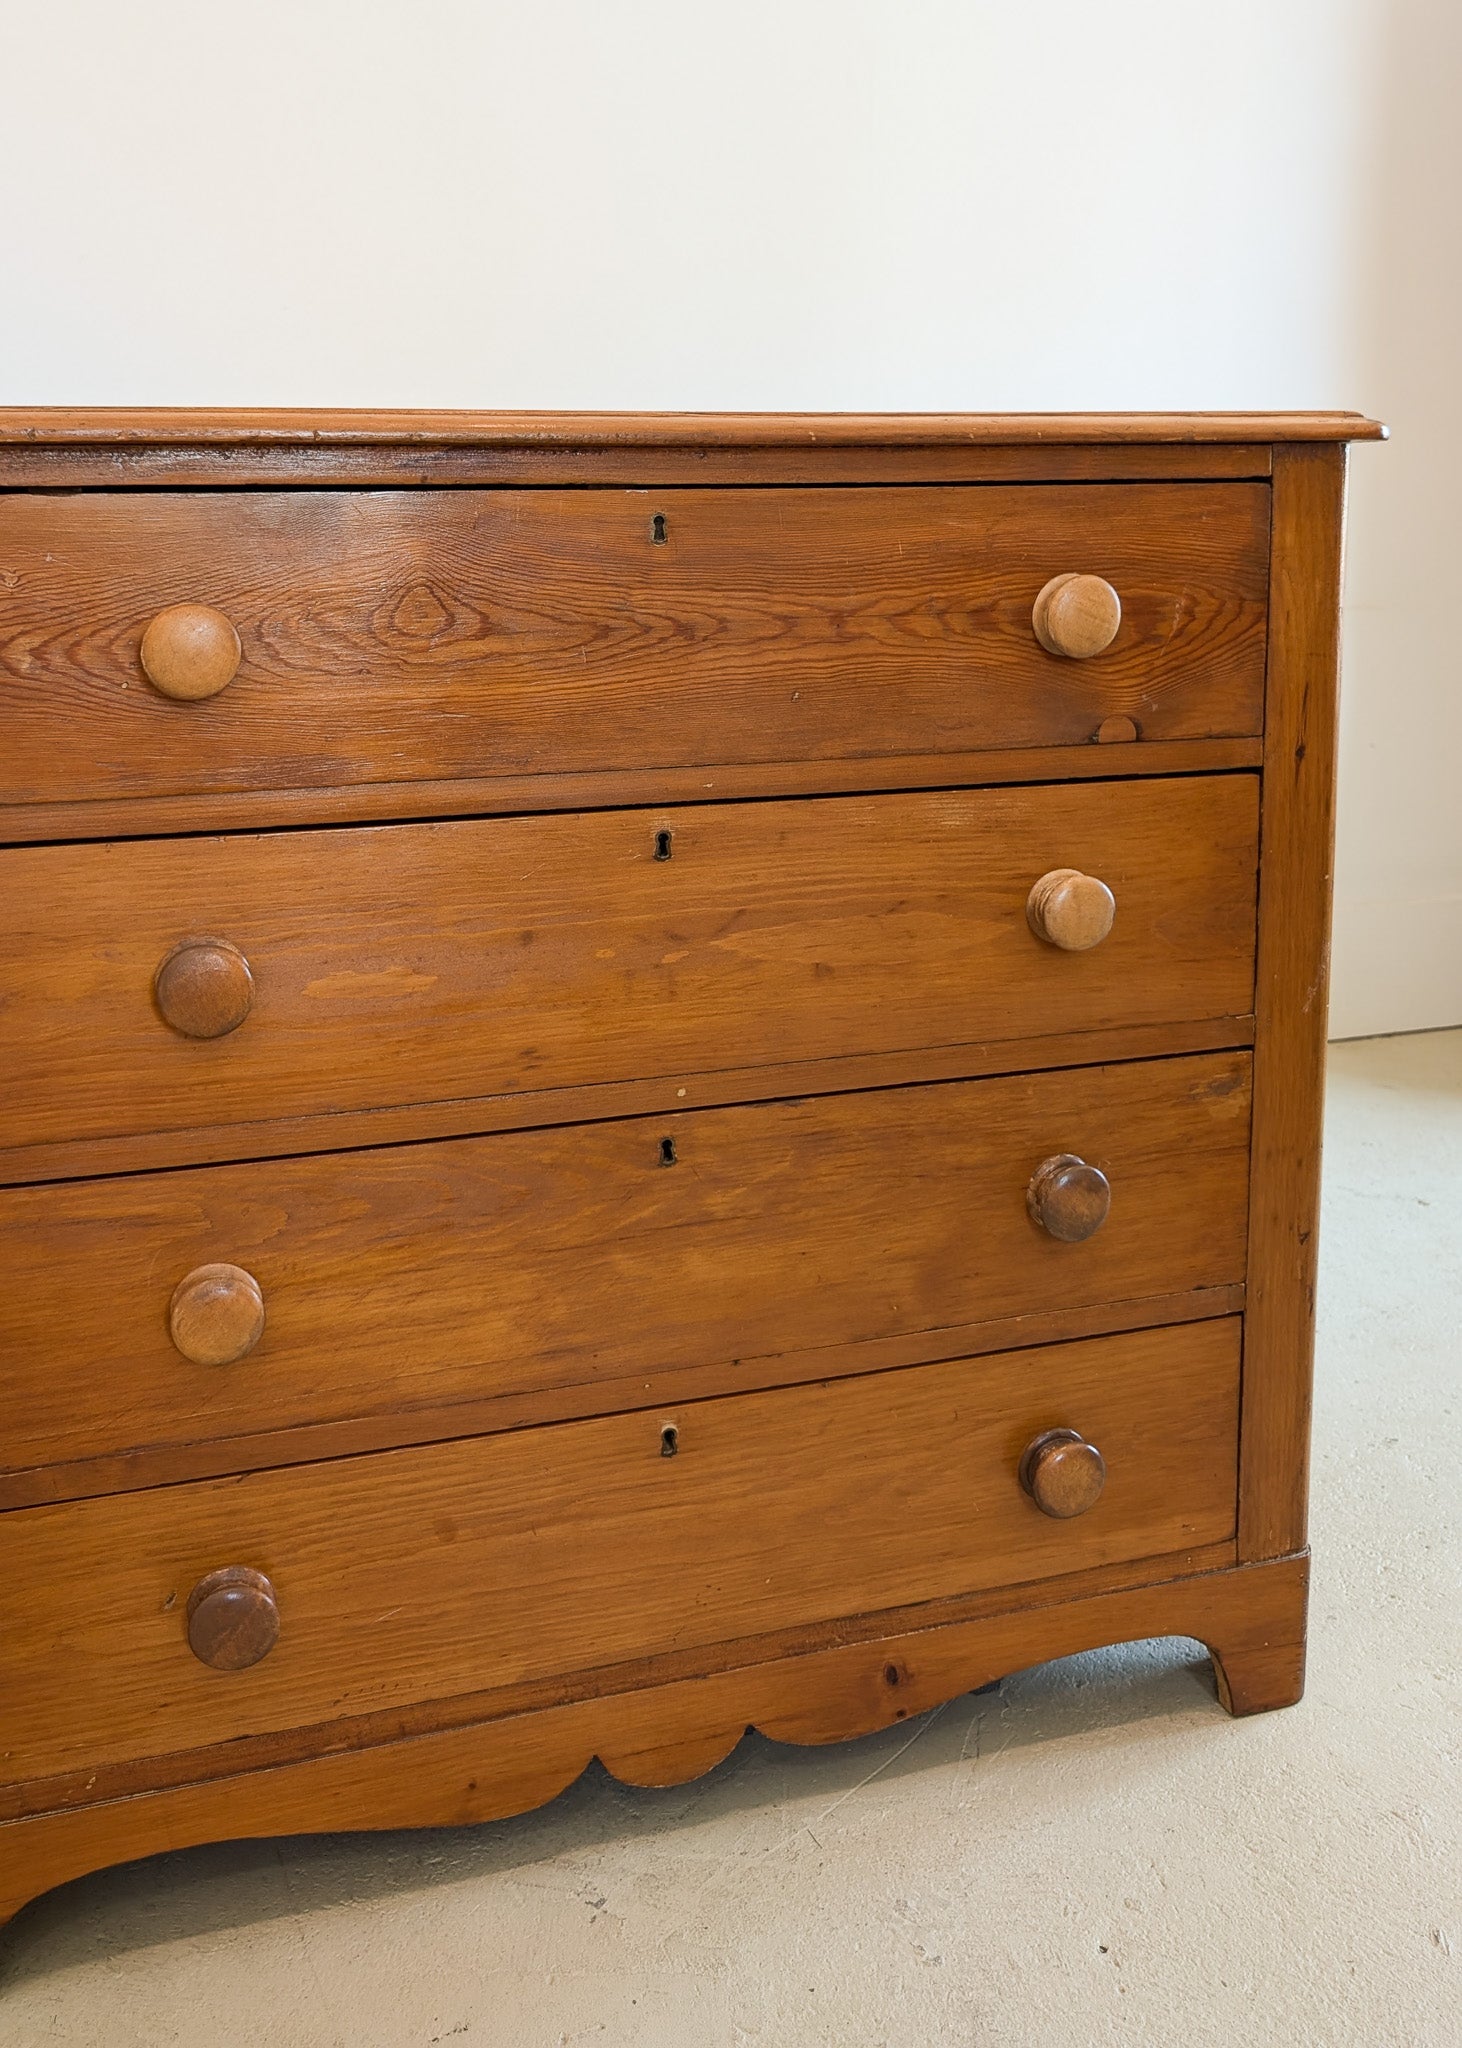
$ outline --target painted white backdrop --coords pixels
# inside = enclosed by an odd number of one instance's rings
[[[1462,806],[1454,800],[1462,729],[1454,627],[1462,410],[1453,366],[1462,293],[1461,11],[1452,0],[685,0],[268,0],[230,9],[177,0],[0,0],[0,403],[382,404],[704,408],[1003,409],[1357,406],[1389,417],[1396,440],[1354,456],[1334,1026],[1343,1035],[1462,1021]]]

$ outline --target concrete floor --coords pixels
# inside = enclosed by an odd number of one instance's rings
[[[1457,1782],[1462,1596],[1462,1432],[1457,1333],[1462,1291],[1462,1031],[1338,1046],[1331,1072],[1314,1504],[1315,1581],[1310,1689],[1299,1709],[1233,1724],[1216,1705],[1206,1659],[1177,1642],[1093,1654],[1023,1674],[879,1737],[827,1751],[787,1749],[753,1736],[706,1780],[668,1793],[629,1792],[596,1772],[540,1813],[471,1831],[323,1838],[195,1850],[79,1881],[30,1907],[0,1939],[0,2044],[112,2048],[420,2048],[455,2041],[527,2048],[734,2048],[977,2048],[1207,2048],[1457,2048],[1462,2041],[1462,1791]]]

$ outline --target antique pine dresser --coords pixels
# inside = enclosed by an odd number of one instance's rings
[[[1301,1693],[1306,1603],[1306,1470],[1345,443],[1381,431],[1358,416],[726,417],[43,412],[0,414],[0,1223],[0,1914],[85,1869],[211,1838],[481,1820],[546,1801],[597,1757],[631,1784],[676,1783],[724,1758],[749,1725],[796,1743],[866,1732],[1037,1660],[1156,1634],[1198,1638],[1232,1712],[1283,1706]]]

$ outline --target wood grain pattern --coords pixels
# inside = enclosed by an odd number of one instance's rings
[[[0,1052],[10,1092],[7,1136],[16,1147],[646,1078],[673,1072],[910,1050],[960,1041],[1244,1015],[1251,1005],[1257,789],[1250,776],[727,806],[137,843],[120,862],[108,846],[13,849],[5,858],[13,892],[0,909],[0,973],[14,993],[0,1016]],[[228,938],[250,961],[256,997],[245,1025],[219,1040],[184,1039],[161,1024],[150,1001],[155,962],[190,932]],[[1111,938],[1089,954],[1063,954],[1033,937],[1024,912],[1031,881],[1066,861],[1107,876],[1124,906]],[[660,831],[672,832],[673,858],[655,858]]]
[[[437,1446],[0,1516],[0,1636],[34,1648],[11,1672],[0,1707],[0,1743],[15,1781],[465,1691],[1045,1576],[1224,1539],[1234,1531],[1239,1328],[1232,1320],[839,1381]],[[224,1564],[248,1565],[271,1580],[281,1616],[278,1646],[253,1671],[221,1677],[189,1657],[184,1636],[185,1598],[200,1577]],[[1030,1438],[1055,1426],[1075,1426],[1102,1444],[1110,1475],[1100,1504],[1070,1527],[1048,1521],[1020,1489],[1016,1467]],[[679,1425],[679,1455],[660,1455],[665,1421]]]
[[[1153,741],[1255,735],[1261,722],[1269,491],[1259,484],[674,492],[662,505],[627,491],[13,495],[0,500],[0,675],[6,679],[7,723],[0,801],[19,803],[555,772],[559,774],[1085,743],[1110,713],[1132,714]],[[144,682],[138,652],[144,628],[162,608],[212,606],[239,630],[244,661],[224,693],[201,704],[168,702]],[[1050,574],[1075,559],[1122,589],[1124,623],[1099,659],[1075,664],[1044,653],[1031,630],[1031,604]],[[651,538],[655,514],[667,521],[663,546]]]
[[[1244,1277],[1249,1119],[1248,1055],[1231,1054],[673,1115],[369,1152],[25,1189],[0,1194],[0,1351],[6,1359],[5,1475],[30,1466],[188,1444],[217,1471],[232,1470],[237,1436],[395,1415],[402,1442],[473,1426],[441,1411],[493,1398],[596,1383],[630,1406],[649,1375],[667,1392],[679,1371],[719,1368],[729,1389],[762,1362],[788,1379],[817,1375],[828,1351],[992,1321],[1238,1285]],[[1111,1179],[1112,1214],[1086,1243],[1058,1243],[1027,1215],[1027,1183],[1052,1144],[1065,1142]],[[192,1281],[197,1300],[180,1345],[177,1300]]]
[[[67,1812],[52,1812],[0,1825],[0,1921],[39,1893],[93,1868],[210,1840],[337,1829],[388,1828],[484,1822],[539,1805],[573,1782],[596,1754],[628,1782],[666,1785],[696,1774],[732,1748],[747,1725],[785,1742],[826,1743],[884,1728],[1027,1665],[1113,1643],[1158,1636],[1188,1636],[1210,1649],[1224,1705],[1244,1714],[1293,1703],[1302,1692],[1308,1560],[1299,1556],[1254,1567],[1214,1571],[922,1625],[912,1618],[878,1636],[635,1687],[351,1749],[346,1748]]]
[[[1251,1198],[1251,1258],[1243,1420],[1241,1546],[1249,1559],[1284,1554],[1304,1546],[1306,1523],[1333,838],[1344,450],[1280,451],[1275,477],[1274,628],[1267,693],[1255,1068],[1255,1141]]]

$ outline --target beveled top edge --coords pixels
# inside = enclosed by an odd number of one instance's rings
[[[1357,412],[1057,413],[1043,414],[547,412],[311,409],[252,410],[85,408],[0,408],[0,445],[67,446],[457,446],[491,448],[756,448],[880,446],[884,447],[1338,442],[1386,439],[1389,429]]]

